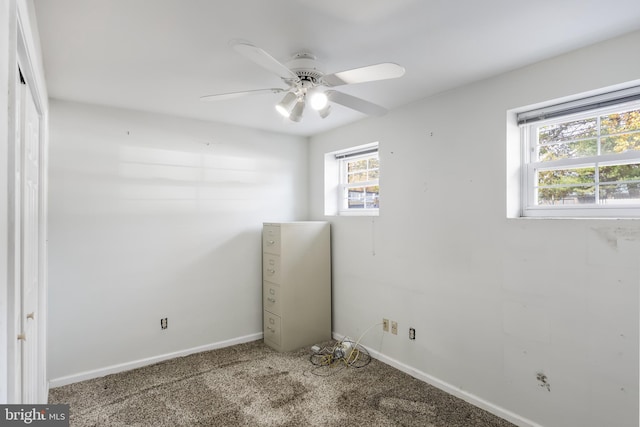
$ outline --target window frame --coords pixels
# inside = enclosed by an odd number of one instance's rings
[[[338,210],[340,215],[370,215],[379,212],[379,192],[380,170],[380,164],[379,151],[377,146],[342,155],[338,160],[339,179],[338,182]],[[378,163],[378,178],[354,183],[348,183],[348,177],[349,173],[348,168],[348,163],[355,160],[369,159],[375,157]],[[371,187],[372,186],[378,186],[378,206],[370,208],[349,208],[349,198],[345,194],[349,188]]]
[[[379,190],[381,168],[382,164],[380,157],[380,146],[378,141],[375,141],[359,145],[351,146],[333,151],[324,153],[324,216],[361,216],[366,217],[379,216],[379,208],[367,209],[342,209],[342,189],[340,179],[341,174],[340,159],[346,157],[361,153],[377,151],[379,172],[378,179],[378,188]]]
[[[548,119],[542,119],[520,125],[521,149],[522,156],[521,167],[521,217],[582,217],[605,218],[640,218],[640,202],[626,205],[610,205],[599,203],[599,195],[600,183],[598,177],[598,168],[602,166],[631,164],[640,163],[640,151],[627,151],[620,153],[595,154],[596,155],[547,161],[532,161],[538,147],[537,140],[537,131],[540,127],[592,117],[598,117],[597,149],[600,150],[600,122],[599,117],[615,113],[640,109],[640,100],[632,100],[597,107]],[[593,167],[595,175],[594,180],[595,203],[591,204],[563,205],[536,205],[536,172],[541,169],[546,170],[574,168]]]

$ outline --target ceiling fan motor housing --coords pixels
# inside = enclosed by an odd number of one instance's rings
[[[320,82],[320,78],[322,77],[322,73],[317,72],[308,70],[293,70],[299,77],[302,83],[302,86],[306,88],[311,88],[317,86]]]
[[[293,59],[287,63],[287,67],[295,73],[300,79],[304,88],[310,88],[319,85],[324,74],[320,71],[321,65],[317,62],[316,58],[313,54],[306,52],[301,52],[294,55]]]

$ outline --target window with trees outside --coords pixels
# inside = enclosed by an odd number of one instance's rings
[[[339,162],[340,178],[339,201],[340,211],[344,213],[358,211],[374,211],[379,209],[379,161],[377,145],[375,148],[370,148],[364,151],[360,151],[352,153],[344,153],[335,155]]]
[[[522,127],[523,153],[522,183],[523,187],[523,216],[627,217],[640,217],[640,110],[639,91],[629,96],[629,91],[592,99],[519,115],[518,120]]]

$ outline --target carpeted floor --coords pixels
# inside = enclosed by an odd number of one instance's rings
[[[125,372],[57,388],[50,390],[49,403],[70,403],[70,426],[166,426],[329,427],[362,426],[471,427],[508,427],[513,425],[374,359],[364,368],[348,368],[342,363],[320,367],[313,366],[309,359],[309,348],[287,353],[277,353],[259,341],[192,355]]]

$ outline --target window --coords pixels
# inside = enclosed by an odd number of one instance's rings
[[[633,88],[626,90],[519,114],[518,121],[521,126],[523,144],[522,191],[522,216],[549,216],[640,217],[640,100],[640,90]]]
[[[380,167],[378,153],[378,143],[373,143],[325,154],[325,215],[378,215],[379,205],[379,185]]]
[[[378,151],[377,148],[360,153],[337,155],[340,162],[340,201],[341,211],[350,211],[358,209],[379,209],[379,164]]]

